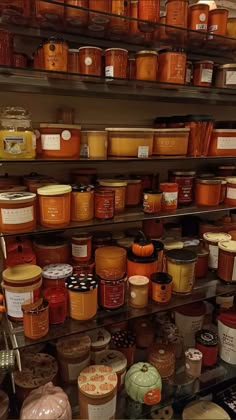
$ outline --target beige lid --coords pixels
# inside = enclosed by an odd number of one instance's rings
[[[99,185],[107,187],[125,187],[127,186],[127,182],[126,181],[122,181],[114,179],[102,179],[98,181],[99,183]]]
[[[19,282],[24,283],[35,280],[41,277],[42,271],[42,270],[39,266],[35,265],[27,264],[20,264],[22,265],[17,265],[13,267],[8,268],[3,271],[2,276],[3,280],[14,283],[18,283]]]
[[[227,184],[228,183],[236,184],[236,177],[227,177],[226,180]]]
[[[65,130],[66,129],[81,129],[81,125],[69,124],[65,124],[57,123],[59,124],[53,123],[40,123],[40,128],[55,128],[60,130],[61,129]]]
[[[58,354],[59,353],[63,356],[69,358],[79,358],[85,356],[90,350],[91,345],[91,341],[90,336],[86,335],[85,336],[77,334],[72,336],[68,337],[61,338],[57,343],[56,347],[57,347]]]
[[[168,240],[164,241],[164,249],[167,250],[178,249],[182,249],[184,247],[184,243],[182,241],[172,240]]]
[[[38,189],[37,192],[39,195],[48,196],[54,196],[72,192],[72,187],[69,185],[62,185],[58,184],[60,185],[49,185]]]
[[[100,352],[97,358],[97,363],[103,365],[110,366],[116,373],[120,373],[121,372],[127,368],[127,360],[123,353],[120,352],[115,350],[105,350],[101,352]]]
[[[144,50],[137,52],[135,55],[137,56],[146,54],[155,55],[157,56],[158,54],[158,52],[154,50]]]
[[[106,329],[102,328],[89,332],[89,336],[91,340],[91,346],[93,350],[97,350],[95,349],[98,348],[102,346],[107,346],[109,343],[111,339],[111,335]],[[101,364],[103,364],[102,362]]]
[[[17,192],[11,191],[13,192],[8,191],[0,194],[0,203],[10,204],[11,203],[17,203],[21,204],[34,201],[36,198],[36,194],[28,192]]]
[[[235,253],[236,253],[236,241],[234,240],[231,240],[227,241],[223,241],[218,243],[219,250],[220,249],[228,252]]]
[[[104,130],[114,132],[128,132],[128,133],[132,132],[137,133],[135,132],[149,133],[153,133],[154,131],[154,129],[146,128],[107,128]]]
[[[232,63],[230,64],[226,64],[219,66],[219,69],[236,69],[236,63]],[[231,129],[230,131],[232,131]]]
[[[108,49],[107,50],[106,48],[105,53],[112,51],[120,51],[124,52],[128,54],[128,50],[121,48],[110,48]]]
[[[216,244],[221,241],[228,241],[232,239],[230,235],[226,233],[220,232],[219,233],[215,232],[207,232],[203,234],[203,238],[208,241],[211,242],[216,243]]]
[[[196,361],[198,361],[202,359],[203,355],[201,351],[195,348],[189,348],[189,349],[185,351],[185,356],[191,360]]]
[[[79,392],[81,392],[87,396],[92,397],[102,397],[107,396],[114,392],[117,386],[117,376],[114,370],[110,366],[100,365],[94,365],[86,368],[81,372],[78,381]]]
[[[183,411],[182,418],[184,420],[209,420],[213,419],[222,420],[230,420],[230,418],[226,411],[222,408],[216,404],[212,402],[204,400],[200,401],[195,401],[190,403],[185,407]]]
[[[174,133],[179,134],[183,132],[185,133],[190,131],[190,128],[161,128],[163,129],[159,128],[153,130],[155,134],[160,133],[158,134],[163,134],[167,132],[168,133]]]
[[[136,275],[129,277],[128,282],[132,285],[139,286],[143,286],[149,284],[149,279],[147,277],[140,275]]]

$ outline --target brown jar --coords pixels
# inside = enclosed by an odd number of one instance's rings
[[[121,78],[125,79],[127,77],[128,55],[128,51],[124,49],[118,48],[111,48],[106,50],[105,51],[105,76],[110,77]]]
[[[210,87],[212,84],[213,73],[214,67],[214,62],[212,61],[208,61],[204,60],[206,61],[201,61],[194,63],[193,82],[194,86],[201,86]]]
[[[186,53],[181,49],[167,49],[159,51],[158,68],[157,80],[164,83],[185,84],[186,60]]]
[[[68,54],[68,72],[71,73],[79,73],[79,54],[78,49],[69,49]]]
[[[84,46],[84,47],[79,48],[79,60],[80,72],[81,74],[90,75],[101,76],[102,74],[102,49],[97,47]]]
[[[68,66],[68,46],[67,42],[64,41],[59,39],[51,38],[49,40],[45,41],[43,45],[44,59],[44,66],[45,70],[52,71],[67,72]]]
[[[140,80],[155,81],[156,81],[158,65],[158,55],[156,51],[143,50],[145,51],[141,51],[136,54],[136,79]]]
[[[167,345],[163,344],[155,343],[150,347],[149,351],[148,362],[154,366],[158,371],[163,379],[166,379],[170,377],[174,374],[175,368],[175,356],[173,351],[172,353],[171,347]]]

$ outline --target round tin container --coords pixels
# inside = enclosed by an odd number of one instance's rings
[[[217,363],[218,349],[218,338],[217,334],[212,331],[203,329],[204,330],[199,330],[196,334],[195,338],[196,342],[196,347],[203,355],[203,366],[212,366],[216,364]]]

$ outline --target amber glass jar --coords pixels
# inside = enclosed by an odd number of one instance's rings
[[[88,262],[91,260],[92,252],[92,235],[86,232],[83,232],[71,238],[72,244],[72,259],[77,262],[82,263]]]
[[[160,10],[160,0],[139,0],[138,3],[138,18],[141,20],[151,21],[150,22],[150,24],[147,22],[139,22],[139,29],[144,32],[151,32],[155,30],[155,26],[151,24],[152,21],[154,23],[159,22]]]
[[[45,70],[52,71],[67,72],[68,66],[68,46],[67,42],[64,41],[59,39],[53,38],[49,38],[51,39],[47,40],[43,43],[44,61],[44,66]],[[44,3],[47,4],[51,4],[49,3]]]
[[[124,80],[127,76],[128,56],[128,51],[124,49],[118,48],[112,48],[105,50],[105,76],[110,77],[120,78],[124,78]]]
[[[44,19],[49,20],[54,22],[57,21],[62,21],[64,17],[64,0],[58,0],[57,3],[61,3],[61,5],[59,4],[54,4],[50,2],[40,1],[42,0],[37,0],[35,1],[36,7],[36,18],[46,20]]]
[[[158,68],[157,79],[159,82],[168,83],[183,84],[185,83],[186,63],[186,53],[181,49],[175,49],[177,50],[170,49],[167,49],[159,51]]]
[[[208,29],[211,33],[223,36],[225,36],[227,31],[227,23],[229,11],[226,9],[221,8],[217,8],[212,10],[209,12],[209,18]]]
[[[221,180],[211,179],[199,179],[199,177],[196,181],[195,194],[195,201],[196,205],[211,206],[215,206],[219,205],[220,201],[221,189]]]
[[[188,6],[189,0],[167,0],[166,5],[166,24],[178,27],[187,28],[188,24]],[[167,28],[167,32],[173,33],[173,29],[171,28]]]
[[[146,50],[136,53],[136,79],[140,80],[155,81],[156,81],[157,76],[158,64],[158,55],[156,51]]]
[[[74,26],[79,27],[84,26],[87,24],[88,20],[88,11],[79,9],[78,7],[88,8],[88,0],[65,0],[65,6],[66,4],[65,11],[65,18],[68,23]],[[77,8],[68,7],[66,7],[70,5],[73,6],[77,6]]]
[[[212,61],[208,61],[204,60],[206,61],[201,61],[194,63],[193,82],[193,84],[197,86],[201,86],[210,87],[212,84],[213,73],[214,67],[214,62]]]
[[[84,46],[79,48],[79,61],[80,73],[83,74],[88,75],[101,76],[102,74],[102,49],[97,47]]]
[[[71,203],[71,221],[77,221],[82,222],[91,220],[94,216],[94,187],[89,185],[83,185],[79,186],[72,186]]]
[[[127,182],[114,179],[105,179],[103,180],[99,180],[99,185],[105,190],[107,189],[115,192],[115,212],[124,211],[125,207],[125,203],[126,193]]]
[[[188,9],[188,28],[195,31],[199,31],[206,32],[208,28],[209,9],[209,5],[208,4],[200,3],[197,3],[190,5]],[[196,34],[192,33],[190,33],[191,38],[196,36]]]
[[[43,187],[36,190],[39,196],[40,222],[42,226],[47,227],[63,227],[67,226],[70,222],[71,196],[71,192],[72,188],[68,185],[53,185],[49,186]]]
[[[221,280],[222,280],[226,282],[236,282],[236,241],[232,240],[229,241],[219,242],[218,247],[219,247],[218,268],[217,274]]]
[[[121,279],[125,275],[126,271],[126,259],[127,253],[124,248],[113,246],[108,247],[103,247],[99,248],[95,251],[95,255],[96,273],[99,276],[103,279],[108,279],[106,280],[113,279],[111,280]]]
[[[106,220],[107,219],[111,219],[114,217],[115,211],[115,191],[113,190],[100,188],[95,191],[95,217],[98,219]]]

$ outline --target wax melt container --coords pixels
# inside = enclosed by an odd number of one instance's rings
[[[209,152],[209,156],[236,156],[236,130],[234,129],[215,129],[214,131],[213,129],[210,145]],[[236,76],[236,71],[235,74]]]
[[[69,244],[67,240],[61,237],[56,237],[52,238],[47,236],[40,238],[36,238],[34,242],[34,249],[36,256],[37,264],[41,267],[51,264],[69,263],[70,253],[70,249]]]
[[[106,50],[105,51],[105,76],[108,77],[123,78],[123,79],[127,78],[128,55],[128,51],[124,49],[118,48],[111,48]]]
[[[67,42],[60,39],[52,38],[50,38],[43,43],[43,57],[44,69],[48,71],[59,72],[67,72],[68,68],[68,46]]]
[[[42,153],[41,157],[47,159],[47,158],[70,159],[79,159],[80,149],[80,133],[81,125],[56,124],[42,123],[44,124],[40,124],[40,133]]]
[[[21,307],[23,303],[32,303],[38,300],[42,282],[41,277],[42,269],[36,265],[24,264],[9,268],[3,271],[2,276],[3,281],[2,286],[4,291],[5,297],[7,314],[11,320],[22,321],[23,319],[23,315]]]
[[[235,89],[236,81],[236,65],[233,63],[229,64],[225,64],[217,67],[215,77],[215,86],[221,88]]]
[[[110,189],[108,189],[98,188],[95,192],[95,217],[98,219],[104,220],[111,219],[114,217],[115,211],[115,191]]]
[[[105,247],[99,248],[95,251],[96,274],[104,279],[110,280],[119,279],[125,275],[126,271],[126,257],[127,253],[124,248],[113,246],[109,247]]]
[[[120,308],[124,305],[125,301],[126,278],[126,274],[122,278],[118,278],[114,279],[110,278],[109,280],[101,278],[102,277],[97,276],[98,282],[98,302],[101,307],[106,310],[115,310]]]
[[[48,265],[43,267],[42,273],[43,281],[43,286],[44,288],[53,287],[61,287],[65,288],[65,281],[68,277],[72,275],[73,269],[71,265],[67,264],[50,264]]]
[[[195,279],[195,266],[197,258],[196,254],[190,251],[182,249],[176,250],[178,249],[172,249],[174,250],[167,251],[166,255],[167,259],[167,270],[168,274],[172,276],[173,281],[172,286],[172,292],[175,294],[186,294],[191,293],[194,285]]]
[[[91,364],[96,364],[99,356],[104,353],[104,351],[108,349],[109,348],[109,344],[111,340],[111,336],[110,332],[103,328],[100,328],[89,332],[89,336],[91,339]]]
[[[189,29],[196,31],[206,32],[208,28],[209,9],[209,5],[208,4],[200,3],[196,3],[194,4],[189,6],[188,21],[188,25]],[[190,37],[192,38],[198,36],[195,34],[190,33]]]
[[[67,312],[67,292],[64,286],[62,287],[50,287],[46,288],[43,292],[44,297],[48,301],[49,305],[49,323],[52,325],[63,323],[65,321]]]
[[[0,56],[0,64],[2,65],[11,66],[13,63],[13,35],[9,31],[1,30],[0,31],[0,45],[1,49]]]
[[[126,180],[127,183],[126,190],[125,205],[130,206],[136,206],[140,204],[142,192],[142,183],[141,179],[130,179]]]
[[[106,160],[107,158],[108,133],[105,131],[82,131],[81,133],[82,147],[84,150],[84,157],[85,157],[92,160],[93,159],[97,159]]]
[[[71,5],[72,6],[77,6],[77,8],[67,7],[65,7],[65,18],[68,23],[73,26],[80,27],[82,27],[86,25],[88,21],[89,12],[86,10],[79,9],[79,7],[88,8],[88,0],[65,0],[65,5],[67,6]]]
[[[93,219],[94,215],[94,187],[90,185],[78,185],[80,186],[72,185],[71,204],[71,221],[84,222]]]
[[[0,222],[1,232],[6,233],[16,233],[33,231],[36,226],[36,194],[27,192],[8,192],[4,193],[0,193]]]
[[[69,300],[69,314],[71,318],[76,320],[83,321],[88,320],[92,318],[96,315],[97,309],[97,281],[94,279],[92,274],[79,274],[74,276],[68,277],[65,284],[68,290]]]
[[[136,275],[134,276],[129,277],[128,282],[128,305],[135,308],[143,308],[147,306],[148,305],[149,285],[149,280],[146,276]]]
[[[115,350],[107,350],[100,352],[101,353],[97,356],[97,360],[96,363],[111,367],[115,372],[117,375],[118,383],[117,387],[117,391],[119,392],[123,389],[125,376],[127,367],[127,362],[126,358],[123,353],[120,352]]]
[[[78,379],[79,404],[80,410],[80,419],[105,418],[111,420],[115,418],[116,408],[117,384],[117,376],[114,370],[110,366],[98,365],[94,365],[83,369]]]
[[[186,53],[181,49],[167,49],[159,51],[158,66],[157,80],[164,83],[185,84],[186,62]]]
[[[79,49],[79,61],[80,73],[85,75],[100,76],[102,75],[102,49],[97,47],[90,47],[85,46],[80,48]]]
[[[72,237],[72,256],[73,260],[82,263],[90,261],[92,254],[92,237],[91,233],[83,232],[78,235]]]
[[[210,87],[212,84],[213,73],[214,67],[214,62],[212,61],[208,61],[204,60],[206,61],[201,61],[194,63],[193,82],[193,84],[197,86],[201,86]]]
[[[144,213],[155,213],[161,211],[162,205],[162,199],[163,195],[162,191],[154,190],[144,190],[143,193],[143,209]]]
[[[40,224],[45,227],[66,227],[70,223],[71,209],[71,194],[72,188],[68,185],[56,185],[54,186],[49,186],[43,187],[38,189],[37,192],[39,196],[40,220]]]
[[[190,128],[170,128],[164,129],[155,129],[154,132],[153,155],[174,156],[187,156],[188,146],[189,134]]]
[[[227,183],[226,192],[226,196],[224,202],[229,205],[232,206],[236,206],[236,177],[229,177],[231,178],[226,178]]]
[[[61,378],[62,378],[63,382],[70,383],[76,383],[79,375],[83,369],[90,365],[90,354],[91,340],[88,335],[81,335],[77,334],[72,336],[66,337],[59,339],[56,346]]]
[[[119,212],[120,211],[124,211],[125,207],[126,192],[127,182],[114,179],[101,179],[100,181],[99,179],[99,184],[102,188],[104,190],[109,189],[107,190],[111,190],[115,192],[115,211]]]
[[[220,202],[221,188],[221,180],[213,179],[201,179],[197,178],[196,180],[195,195],[195,201],[196,205],[203,206],[218,206]]]
[[[48,333],[49,327],[49,313],[48,302],[43,300],[44,299],[40,299],[34,303],[28,303],[22,305],[23,319],[24,330],[24,334],[27,338],[34,339],[39,339],[43,337]]]
[[[151,24],[159,21],[160,9],[160,0],[139,0],[138,3],[138,18],[141,20],[150,21],[150,25],[148,22],[139,22],[138,27],[139,25],[139,29],[143,32],[152,32],[155,30],[155,26]]]
[[[221,359],[230,364],[236,365],[236,314],[233,312],[229,312],[227,313],[222,313],[218,318],[218,324],[219,346],[219,352]]]
[[[52,22],[63,20],[64,16],[64,0],[60,0],[57,2],[62,4],[55,4],[47,3],[43,1],[39,0],[36,0],[36,16],[38,19],[49,20],[54,21]]]
[[[25,108],[19,107],[2,107],[0,114],[0,159],[34,159],[36,155],[35,150],[36,146],[36,142],[32,127],[31,115]]]
[[[155,302],[164,304],[169,302],[171,298],[172,286],[172,279],[171,275],[168,274],[163,272],[157,272],[159,273],[154,273],[151,275],[152,291],[152,300]]]
[[[171,171],[169,174],[169,178],[170,182],[173,182],[178,184],[178,203],[181,204],[191,204],[193,200],[194,190],[194,184],[196,173],[195,171],[188,171],[174,170],[176,171]]]
[[[196,340],[196,347],[203,355],[203,361],[202,359],[203,366],[209,367],[214,365],[217,363],[218,349],[218,338],[217,334],[212,331],[203,329],[204,330],[199,330],[196,334],[195,338]]]
[[[108,157],[121,158],[125,157],[128,158],[132,157],[141,158],[147,158],[152,155],[153,143],[153,129],[135,128],[107,128],[108,134]]]
[[[119,331],[112,334],[112,338],[111,347],[114,348],[123,353],[127,360],[127,367],[129,367],[134,363],[135,351],[136,347],[135,340],[135,336],[132,332],[128,331]]]
[[[162,378],[163,379],[167,379],[173,375],[175,370],[175,356],[168,345],[156,343],[153,343],[149,350],[148,361],[148,362],[154,366],[158,371]]]
[[[217,9],[210,10],[209,15],[208,30],[213,34],[224,36],[226,35],[227,27],[227,21],[229,12],[227,9],[219,8],[215,8]],[[208,39],[212,39],[211,35]]]
[[[201,329],[203,325],[206,308],[203,302],[197,302],[199,303],[194,303],[177,308],[174,313],[175,315],[175,323],[178,328],[180,333],[183,338],[185,347],[195,347],[195,335],[197,331]]]
[[[177,209],[178,199],[178,184],[176,183],[161,183],[160,186],[161,191],[163,192],[162,201],[162,210],[165,211],[173,210]]]
[[[219,251],[218,244],[221,242],[231,241],[231,237],[229,234],[221,232],[217,233],[211,232],[207,232],[203,234],[203,238],[205,243],[206,248],[209,250],[209,256],[208,265],[209,269],[217,270],[218,266],[218,261]]]
[[[136,67],[136,80],[156,81],[157,77],[158,63],[158,55],[156,51],[148,50],[145,50],[137,52],[135,57]]]
[[[188,377],[195,378],[199,378],[201,374],[202,366],[202,360],[203,356],[201,352],[201,351],[196,348],[189,348],[189,349],[185,351],[185,368],[186,374]]]
[[[235,282],[236,280],[236,241],[234,240],[231,240],[224,242],[219,242],[218,246],[219,250],[218,267],[217,275],[218,275],[220,279],[226,282]]]

